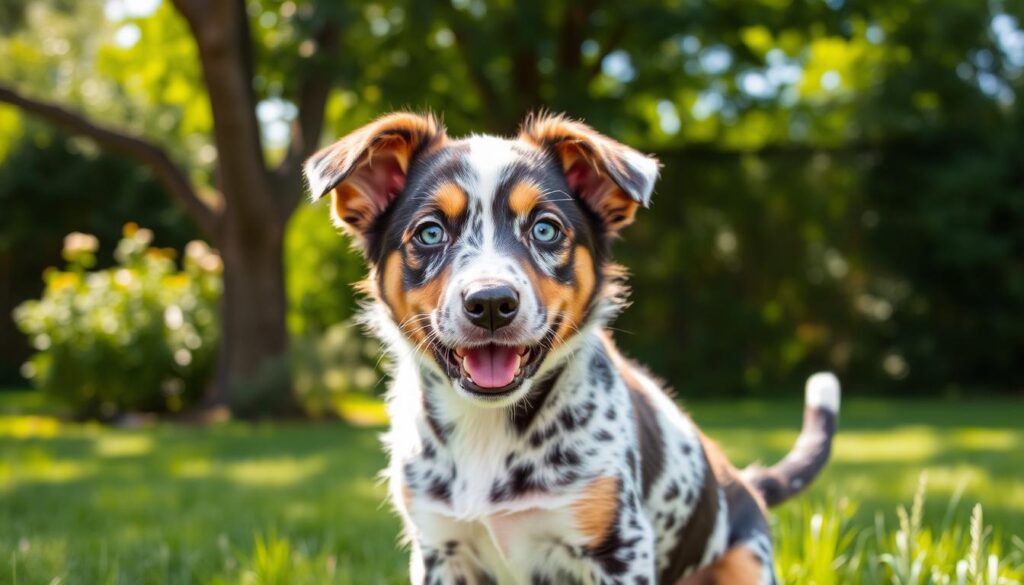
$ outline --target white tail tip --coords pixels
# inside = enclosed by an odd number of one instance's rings
[[[809,377],[806,383],[806,405],[813,408],[823,408],[832,412],[838,413],[840,405],[840,383],[836,376],[830,372],[820,372]]]

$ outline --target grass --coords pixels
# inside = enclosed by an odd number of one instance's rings
[[[375,478],[384,461],[374,430],[339,423],[229,424],[205,427],[159,425],[139,430],[59,422],[33,394],[0,392],[0,583],[340,583],[401,583],[407,581],[405,553],[397,546],[398,522],[383,503],[384,491]],[[775,517],[779,567],[786,583],[1015,583],[1024,579],[1024,427],[1019,421],[1020,403],[994,400],[962,403],[857,401],[845,405],[834,460],[809,494],[778,509]],[[800,422],[800,404],[794,403],[745,402],[738,404],[694,404],[691,409],[699,423],[739,463],[775,460],[790,447]],[[919,479],[927,469],[927,490],[919,489]]]

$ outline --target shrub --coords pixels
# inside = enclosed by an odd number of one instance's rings
[[[285,257],[289,329],[293,335],[318,335],[330,327],[351,319],[358,311],[358,296],[352,285],[365,277],[365,269],[361,255],[352,247],[350,238],[343,236],[331,223],[324,205],[302,205],[297,209],[289,223],[285,240]]]
[[[367,394],[385,386],[382,363],[384,359],[378,342],[361,330],[359,325],[350,320],[329,327],[321,334],[306,334],[294,336],[292,340],[291,357],[294,389],[300,401],[311,415],[320,416],[339,411],[342,397],[358,393]]]
[[[304,205],[299,208],[290,220],[285,243],[285,254],[289,308],[288,315],[291,338],[291,371],[293,387],[299,400],[311,416],[329,416],[342,409],[343,398],[358,393],[366,394],[384,388],[381,351],[378,342],[362,330],[353,317],[358,313],[359,297],[352,285],[365,277],[365,268],[361,256],[331,222],[323,205]]]
[[[218,328],[217,302],[221,288],[221,259],[199,240],[188,243],[180,271],[175,261],[175,250],[151,248],[152,232],[128,223],[115,252],[116,265],[110,269],[89,271],[96,263],[97,238],[88,234],[72,233],[65,239],[63,256],[68,266],[62,271],[52,267],[44,272],[45,289],[41,299],[24,302],[15,311],[15,320],[37,351],[22,370],[38,388],[75,408],[81,415],[109,417],[125,411],[177,411],[195,402],[210,379],[214,362]]]

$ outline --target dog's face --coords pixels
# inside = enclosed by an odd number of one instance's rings
[[[401,113],[383,117],[314,155],[306,164],[306,173],[315,199],[331,192],[334,218],[362,247],[370,268],[370,293],[387,307],[389,317],[416,352],[435,362],[462,396],[486,405],[508,405],[525,395],[544,360],[600,315],[607,281],[606,251],[610,240],[631,221],[637,208],[648,203],[658,171],[658,162],[601,135],[582,124],[551,115],[527,119],[517,140],[482,136],[450,140],[433,117]]]

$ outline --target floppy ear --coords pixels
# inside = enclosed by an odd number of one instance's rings
[[[604,136],[588,126],[560,115],[538,114],[527,117],[522,126],[520,138],[539,147],[553,151],[560,161],[568,183],[573,192],[601,217],[610,234],[614,234],[632,222],[638,206],[648,206],[659,173],[660,163],[655,159]]]
[[[373,223],[374,219],[389,206],[404,188],[409,166],[415,156],[425,148],[443,143],[446,138],[443,126],[432,116],[401,112],[386,115],[359,129],[313,155],[304,165],[304,171],[314,202],[330,192],[332,196],[332,215],[337,223],[361,240]]]

